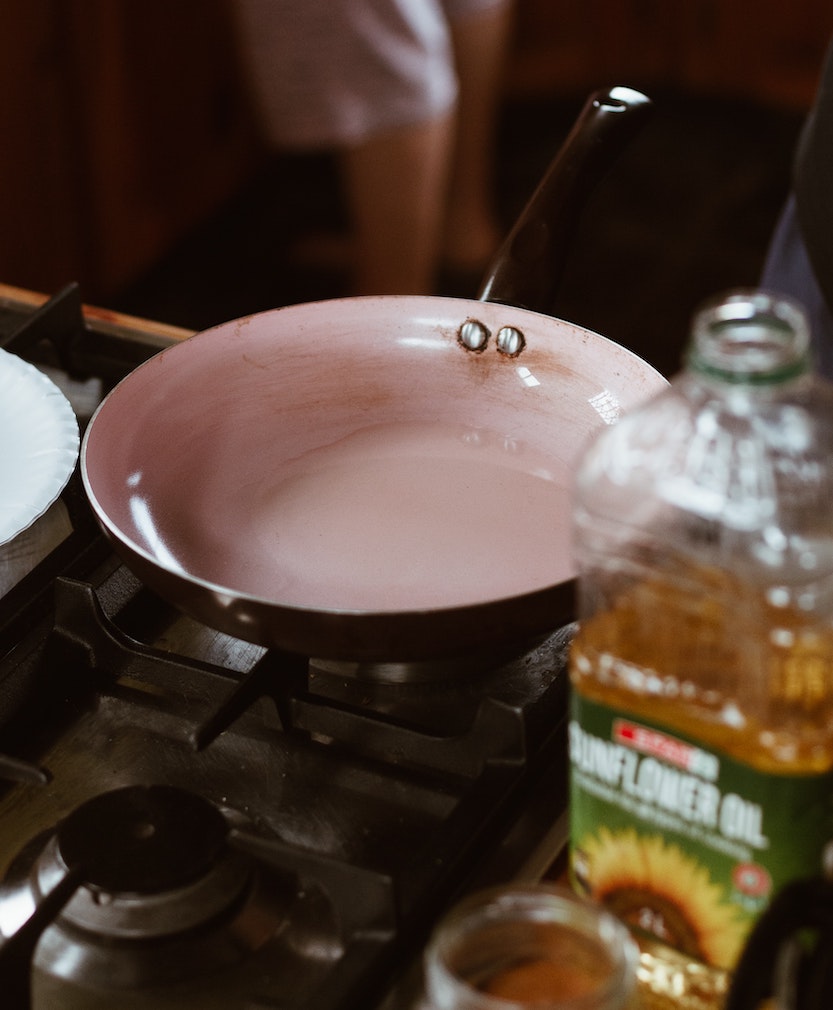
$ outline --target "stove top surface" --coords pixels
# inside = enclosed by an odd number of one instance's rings
[[[432,925],[456,898],[473,886],[540,874],[563,845],[566,790],[566,656],[571,629],[562,629],[518,656],[417,677],[269,651],[201,626],[163,603],[116,560],[92,519],[76,475],[51,511],[0,556],[0,848],[0,934],[0,982],[14,1007],[306,1007],[320,1010],[407,1004],[391,994],[413,973]],[[99,393],[159,342],[116,321],[116,331],[99,337],[85,324],[81,337],[38,340],[26,355],[65,372],[69,382]],[[22,352],[18,321],[5,317],[13,347]]]

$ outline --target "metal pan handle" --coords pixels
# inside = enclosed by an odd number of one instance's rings
[[[566,262],[570,243],[588,197],[619,154],[644,125],[652,110],[652,103],[645,95],[628,87],[619,86],[591,93],[572,129],[508,236],[498,251],[477,295],[479,300],[505,303],[542,312],[549,311]]]

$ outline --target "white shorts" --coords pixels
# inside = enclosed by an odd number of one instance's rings
[[[452,108],[457,97],[457,84],[448,21],[499,6],[506,0],[235,0],[241,52],[267,141],[279,147],[299,149],[352,145],[380,132],[429,120]]]

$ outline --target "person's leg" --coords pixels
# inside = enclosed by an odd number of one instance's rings
[[[427,294],[433,291],[441,239],[449,163],[454,131],[454,114],[449,112],[422,123],[386,131],[346,150],[342,155],[348,204],[353,223],[355,246],[355,291],[360,294]]]
[[[443,258],[449,267],[465,270],[480,269],[487,265],[502,236],[495,210],[494,174],[496,134],[505,54],[512,28],[513,3],[506,0],[477,9],[463,3],[461,12],[455,14],[453,3],[449,3],[450,24],[458,81],[457,132],[451,171],[444,236]]]
[[[502,237],[494,206],[495,141],[505,51],[511,33],[513,6],[511,0],[482,4],[467,1],[447,3],[458,85],[456,110],[427,122],[378,135],[345,153],[344,159],[348,198],[355,226],[357,271],[356,287],[359,293],[430,293],[434,288],[440,259],[450,269],[465,272],[486,268]]]
[[[352,225],[349,245],[335,245],[356,268],[355,290],[360,293],[426,293],[432,290],[442,227],[457,87],[450,33],[441,0],[236,0],[243,48],[267,136],[279,150],[329,150],[337,154],[344,171],[345,192]]]

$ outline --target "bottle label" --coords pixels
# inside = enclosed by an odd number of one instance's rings
[[[709,750],[675,730],[589,700],[573,688],[570,727],[570,872],[575,887],[605,904],[634,929],[644,931],[693,958],[716,967],[732,968],[749,932],[774,893],[789,880],[820,872],[823,849],[833,834],[833,773],[783,776],[762,772],[717,750]]]

